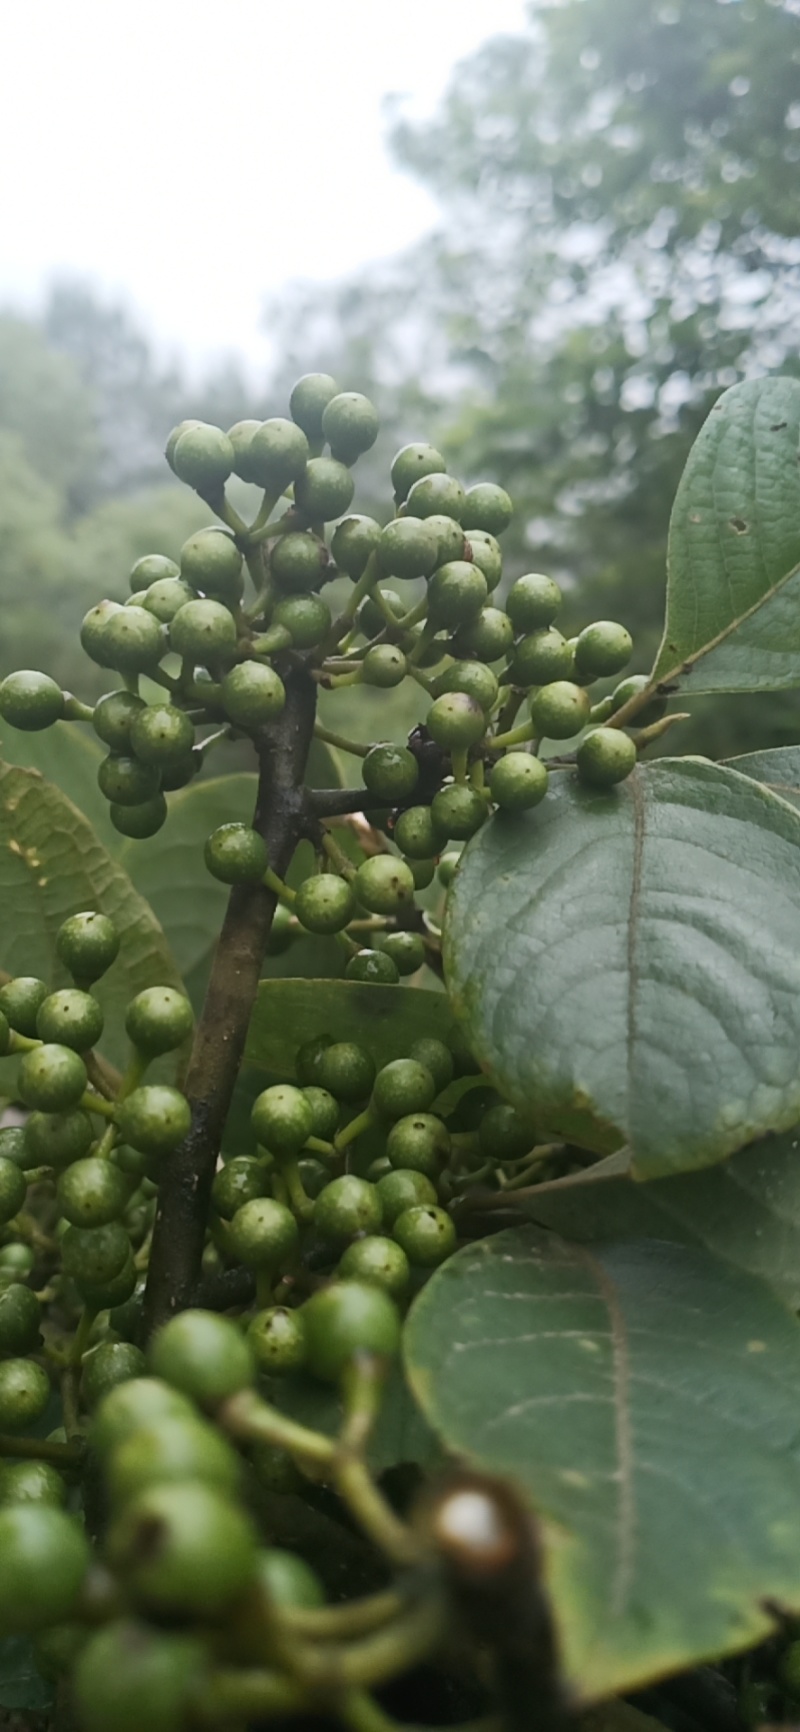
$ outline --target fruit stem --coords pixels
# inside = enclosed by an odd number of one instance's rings
[[[343,610],[333,628],[336,643],[340,640],[344,631],[354,620],[359,606],[377,582],[380,574],[377,560],[374,552],[369,558],[364,571],[354,586]]]
[[[98,1115],[112,1121],[115,1111],[115,1103],[87,1089],[78,1103],[84,1110]]]
[[[535,730],[532,723],[526,723],[503,734],[499,734],[490,738],[489,743],[492,750],[499,749],[504,750],[535,739]]]
[[[200,1275],[210,1193],[223,1131],[239,1070],[277,901],[275,890],[260,883],[233,886],[215,952],[206,999],[197,1027],[183,1090],[192,1107],[192,1126],[186,1139],[168,1158],[160,1185],[145,1299],[144,1324],[146,1334],[193,1301]],[[286,703],[279,717],[255,735],[259,761],[259,781],[253,827],[265,842],[274,871],[282,877],[309,822],[303,782],[314,726],[316,688],[302,668],[295,668],[286,679]]]
[[[203,1678],[202,1688],[192,1706],[193,1716],[200,1722],[216,1728],[221,1725],[243,1726],[258,1721],[299,1714],[311,1706],[308,1695],[302,1685],[274,1671],[232,1669],[215,1671]]]
[[[253,1390],[245,1389],[228,1399],[216,1413],[217,1423],[234,1437],[244,1441],[268,1443],[284,1450],[306,1462],[329,1466],[333,1459],[335,1448],[334,1442],[328,1437],[294,1421],[262,1399]]]
[[[317,722],[314,727],[314,736],[324,743],[354,756],[364,758],[370,749],[368,745],[362,745],[326,728],[322,724]]]
[[[350,1121],[348,1125],[338,1132],[334,1140],[334,1147],[339,1154],[353,1141],[373,1124],[373,1116],[368,1106]]]
[[[64,1443],[59,1441],[0,1434],[0,1459],[4,1458],[45,1461],[60,1469],[76,1468],[81,1465],[85,1452],[83,1443],[79,1441]]]

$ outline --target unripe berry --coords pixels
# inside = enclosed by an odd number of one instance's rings
[[[40,1302],[31,1290],[18,1281],[12,1281],[0,1291],[0,1356],[21,1356],[36,1351],[39,1345],[41,1314]]]
[[[108,665],[124,673],[133,674],[153,669],[160,660],[166,648],[164,631],[158,620],[144,608],[137,606],[126,606],[113,613],[108,619],[103,631],[103,643]]]
[[[354,482],[349,470],[334,458],[319,457],[310,459],[295,483],[295,505],[311,523],[327,522],[341,517],[348,509],[352,501],[354,490]]]
[[[118,805],[131,806],[139,805],[152,798],[158,793],[160,786],[159,774],[156,766],[142,763],[137,757],[111,753],[98,766],[97,779],[100,790],[107,800]]]
[[[166,985],[144,989],[129,1002],[125,1019],[126,1032],[138,1051],[150,1058],[178,1048],[192,1031],[193,1019],[191,1004],[185,995]]]
[[[175,1418],[191,1422],[196,1419],[196,1413],[188,1400],[167,1382],[148,1376],[137,1378],[117,1387],[104,1397],[93,1417],[90,1436],[93,1450],[101,1460],[105,1460],[129,1437],[142,1428]]]
[[[338,1271],[340,1278],[362,1281],[381,1289],[397,1302],[404,1297],[410,1281],[410,1269],[407,1257],[400,1246],[393,1240],[379,1235],[369,1234],[355,1241],[348,1246],[340,1260]]]
[[[301,1311],[278,1306],[259,1311],[252,1319],[247,1330],[247,1339],[259,1369],[268,1375],[282,1375],[302,1369],[306,1355],[305,1325]]]
[[[449,1134],[442,1120],[429,1112],[412,1112],[395,1121],[387,1138],[386,1153],[394,1169],[418,1170],[432,1180],[436,1179],[449,1158],[451,1146]]]
[[[559,631],[552,627],[534,631],[521,639],[514,650],[510,670],[510,680],[517,686],[546,685],[557,681],[569,679],[573,668],[573,653],[571,647]]]
[[[84,1156],[90,1147],[94,1133],[89,1115],[80,1108],[65,1112],[34,1112],[30,1114],[25,1125],[24,1134],[28,1165],[47,1165],[59,1169]]]
[[[397,968],[400,975],[405,976],[415,973],[425,962],[425,948],[424,941],[420,933],[403,930],[384,935],[381,941],[381,947],[385,954],[389,956]]]
[[[230,611],[219,602],[204,599],[187,602],[175,615],[169,628],[170,647],[178,654],[191,660],[195,659],[205,665],[221,660],[230,660],[235,652],[237,639],[236,624]]]
[[[211,1197],[213,1209],[225,1220],[231,1220],[237,1211],[244,1204],[267,1193],[268,1181],[264,1163],[252,1157],[242,1156],[229,1159],[216,1173],[213,1180]]]
[[[60,1508],[66,1500],[66,1485],[58,1471],[47,1462],[31,1460],[5,1463],[0,1468],[0,1506],[15,1506],[32,1504],[54,1508]]]
[[[498,661],[509,654],[513,641],[514,629],[507,613],[486,605],[474,619],[459,629],[452,643],[453,652],[458,655],[473,654],[483,663]]]
[[[0,1510],[0,1624],[4,1637],[33,1634],[67,1619],[73,1613],[89,1563],[89,1546],[83,1531],[74,1518],[63,1511],[43,1504],[23,1504]]]
[[[331,540],[331,550],[338,569],[355,581],[361,577],[381,535],[380,525],[373,518],[358,514],[346,516],[336,527]]]
[[[322,1237],[334,1244],[345,1244],[358,1234],[376,1232],[382,1223],[382,1209],[376,1186],[352,1174],[346,1174],[331,1181],[320,1194],[315,1203],[313,1217],[314,1226]]]
[[[247,483],[258,484],[260,472],[258,461],[252,452],[252,439],[261,424],[256,418],[242,419],[226,431],[234,451],[233,472]]]
[[[184,711],[164,700],[146,706],[133,719],[130,732],[130,743],[134,755],[144,764],[159,768],[173,764],[186,756],[192,750],[194,743],[194,727]]]
[[[15,976],[0,987],[0,1010],[7,1020],[10,1027],[28,1038],[36,1038],[38,1011],[49,995],[47,985],[37,977]],[[58,953],[58,938],[55,945]]]
[[[317,589],[325,579],[329,558],[326,546],[309,533],[287,533],[276,543],[271,556],[271,571],[276,581],[284,591],[301,594]]]
[[[85,653],[100,667],[109,667],[113,664],[108,658],[106,646],[106,634],[108,625],[112,617],[121,610],[119,603],[104,599],[87,612],[82,621],[80,629],[80,641]]]
[[[435,1205],[437,1200],[435,1187],[426,1175],[416,1169],[395,1169],[379,1179],[376,1187],[380,1196],[385,1225],[389,1230],[399,1215],[409,1208],[420,1205]]]
[[[268,867],[268,855],[266,845],[258,834],[247,825],[235,821],[217,828],[207,839],[204,850],[204,858],[207,869],[219,881],[229,884],[254,883],[260,882]]]
[[[531,720],[538,734],[553,739],[563,739],[572,738],[588,724],[592,704],[585,689],[570,681],[562,680],[546,684],[533,694],[530,703]]]
[[[329,631],[332,621],[331,611],[326,601],[316,595],[285,596],[277,602],[272,614],[272,628],[283,627],[287,631],[292,646],[301,650],[313,647],[322,641]]]
[[[47,1043],[24,1054],[19,1066],[18,1085],[20,1096],[27,1106],[47,1112],[62,1112],[76,1105],[85,1091],[87,1084],[86,1068],[79,1054],[61,1044]]]
[[[251,1351],[237,1324],[215,1313],[190,1308],[176,1316],[158,1330],[150,1345],[149,1360],[153,1374],[205,1407],[213,1408],[253,1382],[254,1364]]]
[[[433,1077],[438,1092],[443,1091],[453,1079],[455,1072],[455,1065],[453,1053],[445,1043],[433,1037],[422,1037],[413,1043],[407,1056],[428,1069]]]
[[[399,981],[399,973],[395,964],[384,951],[365,948],[350,957],[345,969],[345,978],[372,984],[394,985]]]
[[[598,621],[588,626],[579,634],[575,647],[575,668],[578,675],[589,680],[611,676],[620,672],[630,659],[633,648],[632,637],[622,625],[609,621]]]
[[[467,541],[462,528],[455,518],[439,512],[425,518],[429,530],[436,533],[437,549],[436,566],[453,561],[467,560]]]
[[[377,1113],[386,1120],[395,1121],[411,1114],[425,1113],[430,1108],[437,1092],[435,1081],[426,1067],[414,1060],[401,1058],[390,1062],[378,1071],[372,1093],[372,1103]]]
[[[460,524],[465,500],[465,491],[460,482],[451,476],[440,472],[421,477],[412,486],[406,498],[409,512],[425,520],[435,515],[442,515],[452,518]]]
[[[394,914],[401,908],[413,903],[415,887],[412,871],[406,863],[394,855],[375,855],[362,862],[354,877],[353,888],[360,903],[370,912],[378,914]]]
[[[179,608],[194,597],[194,592],[190,586],[179,577],[163,579],[155,583],[146,591],[141,605],[161,623],[167,625],[171,622]]]
[[[276,417],[264,421],[251,437],[248,453],[248,460],[255,480],[270,492],[283,492],[289,483],[294,482],[302,475],[310,453],[307,437],[296,424],[283,418]]]
[[[472,620],[485,605],[488,593],[486,578],[476,563],[454,560],[439,567],[433,574],[428,587],[429,618],[432,623],[454,629]]]
[[[366,1099],[372,1088],[375,1076],[375,1066],[370,1054],[362,1047],[350,1042],[332,1042],[324,1045],[318,1044],[314,1057],[301,1065],[301,1057],[306,1049],[302,1049],[298,1057],[298,1075],[304,1081],[308,1079],[332,1094],[336,1100],[348,1104],[355,1104]]]
[[[187,586],[206,595],[238,600],[242,592],[242,556],[230,532],[216,525],[195,533],[184,542],[180,554],[180,575]]]
[[[43,1413],[50,1395],[50,1384],[46,1371],[34,1360],[23,1358],[10,1358],[0,1362],[0,1432],[27,1432]]]
[[[0,684],[0,717],[10,725],[22,731],[38,731],[48,728],[63,715],[65,702],[62,690],[48,675],[31,670],[10,673]]]
[[[337,1381],[356,1353],[370,1353],[389,1358],[397,1352],[400,1335],[399,1317],[392,1301],[380,1288],[357,1281],[336,1281],[306,1301],[302,1309],[306,1332],[308,1369],[323,1381]]]
[[[415,756],[406,748],[387,743],[373,745],[362,762],[362,779],[369,792],[391,804],[405,799],[414,791],[419,777],[419,767]]]
[[[562,603],[562,594],[557,584],[547,575],[535,573],[527,573],[515,581],[510,590],[506,602],[506,611],[516,631],[523,634],[539,630],[553,624]]]
[[[96,999],[80,989],[64,989],[50,995],[42,1002],[37,1015],[37,1034],[42,1041],[59,1043],[80,1052],[86,1051],[95,1045],[102,1034],[104,1021],[102,1009]]]
[[[421,477],[446,471],[446,463],[441,453],[429,444],[422,442],[405,445],[396,455],[391,466],[391,478],[396,500],[400,504],[406,500],[412,486]]]
[[[308,931],[319,935],[334,934],[342,930],[353,917],[356,910],[355,894],[348,881],[334,873],[324,872],[306,879],[298,890],[293,907],[297,918]]]
[[[149,554],[141,557],[134,563],[129,575],[129,586],[132,593],[150,589],[157,582],[174,579],[179,576],[179,567],[173,560],[161,554]]]
[[[284,1156],[297,1154],[313,1133],[313,1115],[301,1089],[289,1084],[277,1084],[265,1090],[257,1096],[251,1111],[251,1122],[257,1140],[272,1152]]]
[[[145,1727],[151,1732],[184,1732],[191,1699],[199,1692],[207,1654],[202,1640],[192,1635],[170,1633],[130,1619],[119,1619],[92,1633],[77,1657],[72,1687],[77,1717],[83,1732],[139,1732]]]
[[[286,697],[283,681],[273,669],[255,661],[247,661],[238,664],[225,675],[221,683],[221,698],[227,714],[234,723],[245,728],[260,726],[274,719],[284,708]]]
[[[486,729],[486,719],[483,707],[464,691],[450,691],[435,700],[426,717],[426,726],[431,737],[445,750],[465,750],[482,739]]]
[[[122,690],[109,693],[97,701],[93,715],[93,727],[99,738],[115,752],[124,754],[129,752],[131,726],[138,713],[145,708],[144,700],[131,692]]]
[[[437,683],[438,693],[449,693],[464,692],[479,705],[485,713],[491,712],[497,700],[499,688],[497,679],[490,669],[479,661],[470,661],[458,660],[448,667]]]
[[[421,518],[406,516],[391,521],[382,531],[376,549],[376,558],[379,569],[384,576],[402,579],[414,579],[429,576],[433,571],[438,557],[438,537]]]
[[[394,827],[393,838],[400,851],[414,860],[426,860],[438,852],[438,834],[433,823],[429,806],[419,805],[407,808],[399,814]]]
[[[167,804],[162,793],[149,800],[135,805],[123,805],[112,803],[109,809],[109,817],[112,824],[119,833],[131,839],[148,839],[162,828],[167,816]]]
[[[349,465],[374,445],[379,429],[378,416],[372,403],[364,394],[356,392],[344,392],[332,397],[322,413],[322,433],[330,446],[333,457]]]
[[[513,515],[513,505],[508,493],[500,486],[490,483],[479,483],[467,490],[462,511],[462,523],[466,531],[480,529],[498,537],[507,528]]]
[[[535,1145],[536,1137],[530,1125],[521,1114],[505,1102],[500,1102],[490,1105],[482,1117],[478,1130],[480,1151],[484,1157],[499,1162],[517,1160],[528,1154]]]
[[[382,689],[392,689],[401,683],[407,672],[407,658],[397,646],[386,643],[376,645],[368,650],[362,661],[362,676],[365,684]]]
[[[490,777],[490,792],[492,800],[502,811],[519,812],[535,807],[546,795],[549,780],[547,768],[538,758],[520,751],[507,752],[492,769]]]
[[[72,1163],[60,1176],[57,1189],[57,1196],[63,1217],[75,1227],[97,1227],[118,1220],[124,1210],[132,1189],[124,1174],[110,1161],[92,1156]]]
[[[115,1116],[122,1140],[145,1153],[156,1156],[167,1153],[187,1136],[192,1121],[189,1104],[184,1095],[170,1085],[148,1084],[139,1086],[117,1104]]]
[[[120,944],[119,934],[110,918],[98,912],[89,911],[76,914],[63,923],[56,934],[55,947],[58,958],[77,982],[84,986],[89,986],[106,972],[118,955]]]
[[[26,1180],[22,1171],[14,1162],[0,1154],[0,1225],[4,1225],[15,1217],[24,1203],[27,1187]]]
[[[502,575],[502,552],[496,538],[487,532],[474,529],[467,538],[468,552],[464,555],[468,560],[470,555],[475,566],[483,573],[488,591],[492,593],[499,583]]]
[[[149,1486],[126,1506],[109,1531],[107,1547],[110,1564],[122,1573],[133,1598],[149,1611],[169,1617],[216,1619],[240,1598],[253,1581],[257,1554],[256,1537],[249,1521],[238,1505],[211,1485],[197,1479]]]
[[[581,780],[596,788],[608,788],[626,779],[636,765],[637,753],[635,742],[620,729],[599,727],[587,734],[577,750],[577,766]]]
[[[172,466],[177,476],[203,496],[216,495],[221,491],[233,468],[234,452],[230,439],[221,429],[209,424],[199,423],[187,428],[177,440],[172,451]]]
[[[411,1265],[428,1268],[439,1266],[456,1248],[456,1232],[452,1219],[446,1211],[434,1205],[410,1207],[395,1219],[392,1235],[405,1252]]]
[[[328,404],[338,395],[339,388],[332,376],[322,373],[309,373],[301,377],[294,386],[290,396],[290,411],[293,419],[311,439],[316,440],[321,437],[323,429],[323,416]]]
[[[434,825],[442,844],[449,839],[468,840],[481,826],[488,815],[486,803],[477,790],[466,784],[448,783],[439,790],[431,803],[431,813]]]
[[[81,1375],[81,1393],[84,1404],[91,1412],[113,1388],[141,1375],[145,1367],[144,1355],[134,1343],[120,1341],[107,1341],[96,1346],[84,1357]]]

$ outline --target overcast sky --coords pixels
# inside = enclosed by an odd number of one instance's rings
[[[53,274],[90,276],[104,291],[125,296],[155,338],[199,363],[232,348],[256,362],[267,352],[258,322],[264,293],[298,277],[331,278],[410,243],[432,223],[435,207],[422,189],[392,169],[384,143],[386,94],[405,93],[414,114],[432,111],[454,65],[493,33],[517,29],[525,17],[523,0],[246,0],[39,0],[39,4],[5,9],[0,87],[0,302],[32,306]]]

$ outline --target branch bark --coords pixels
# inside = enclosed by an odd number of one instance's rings
[[[259,884],[233,887],[218,941],[206,998],[196,1032],[184,1089],[192,1109],[192,1127],[187,1137],[169,1158],[161,1181],[145,1297],[144,1326],[146,1335],[196,1299],[210,1195],[221,1139],[238,1073],[276,904],[276,895]],[[286,704],[280,717],[257,738],[259,785],[253,824],[267,844],[271,868],[283,877],[308,821],[303,779],[313,732],[316,698],[315,684],[301,668],[286,678]]]

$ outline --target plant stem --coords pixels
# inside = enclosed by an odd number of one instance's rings
[[[192,1301],[199,1278],[210,1192],[222,1135],[239,1070],[276,905],[275,891],[258,884],[233,887],[218,942],[204,1006],[196,1032],[184,1089],[192,1107],[192,1129],[167,1161],[161,1184],[145,1298],[145,1330],[147,1334]],[[286,703],[281,715],[258,735],[259,783],[253,826],[266,842],[272,869],[284,876],[307,822],[303,780],[314,727],[315,687],[303,669],[295,669],[286,682]]]
[[[85,1453],[83,1442],[65,1443],[34,1438],[0,1435],[0,1458],[41,1460],[50,1463],[57,1468],[66,1470],[80,1467]]]

